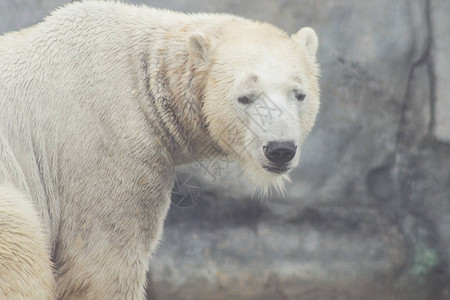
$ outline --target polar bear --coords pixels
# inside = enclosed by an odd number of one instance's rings
[[[143,299],[146,273],[149,261],[161,236],[175,176],[174,167],[207,158],[237,159],[253,184],[265,192],[271,186],[281,190],[290,170],[298,164],[301,146],[313,126],[319,107],[318,65],[316,61],[317,36],[311,28],[303,28],[291,36],[271,25],[231,15],[217,14],[186,14],[116,3],[88,1],[68,5],[55,11],[41,23],[27,29],[0,36],[0,299]]]

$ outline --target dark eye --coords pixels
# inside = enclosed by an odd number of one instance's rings
[[[298,101],[303,101],[305,99],[306,95],[304,93],[297,91],[295,91],[295,96]]]
[[[249,104],[253,101],[249,98],[251,97],[246,96],[242,96],[238,98],[238,102],[242,104]]]

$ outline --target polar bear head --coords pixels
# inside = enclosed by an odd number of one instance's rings
[[[238,160],[246,173],[259,189],[265,192],[272,186],[279,190],[283,190],[284,182],[289,179],[287,173],[299,164],[301,146],[313,126],[319,106],[318,66],[316,62],[316,54],[318,46],[318,40],[313,28],[303,28],[291,36],[268,24],[239,20],[223,26],[219,31],[213,33],[195,32],[188,37],[188,46],[193,62],[205,75],[204,90],[202,100],[202,112],[209,134],[229,157]]]

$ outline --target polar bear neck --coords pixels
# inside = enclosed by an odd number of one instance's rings
[[[211,17],[203,19],[204,26],[201,19],[190,25],[184,20],[180,23],[175,22],[168,27],[159,28],[148,35],[139,35],[143,40],[138,45],[151,45],[147,49],[139,51],[138,56],[146,98],[148,105],[144,113],[150,115],[148,119],[152,120],[151,126],[157,130],[162,138],[161,142],[172,156],[175,164],[183,164],[206,158],[223,158],[227,155],[218,145],[208,132],[206,122],[202,114],[202,101],[207,72],[201,70],[197,70],[191,62],[187,48],[187,37],[190,32],[199,30],[203,26],[212,27]],[[221,22],[226,21],[227,17],[222,15]]]
[[[153,59],[147,54],[140,54],[140,66],[142,69],[143,79],[145,90],[146,100],[149,105],[142,112],[147,115],[153,129],[157,131],[163,145],[172,156],[175,163],[180,164],[186,163],[196,159],[195,155],[198,145],[204,145],[208,140],[209,136],[205,129],[204,122],[201,115],[201,103],[199,99],[202,96],[196,94],[191,85],[194,81],[194,74],[190,73],[186,69],[188,68],[184,61],[177,67],[178,62],[172,62],[169,68],[169,64],[164,57]],[[178,69],[175,72],[169,69]]]

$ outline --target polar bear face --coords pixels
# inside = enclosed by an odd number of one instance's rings
[[[238,160],[246,173],[256,186],[264,190],[271,186],[281,189],[289,171],[296,167],[299,162],[301,146],[313,126],[319,106],[318,70],[315,57],[318,44],[316,33],[311,28],[304,28],[290,37],[270,25],[257,23],[243,24],[238,22],[223,28],[218,38],[200,34],[193,34],[190,39],[190,48],[196,53],[200,63],[203,61],[207,76],[203,101],[203,113],[207,123],[209,133],[229,157]]]

